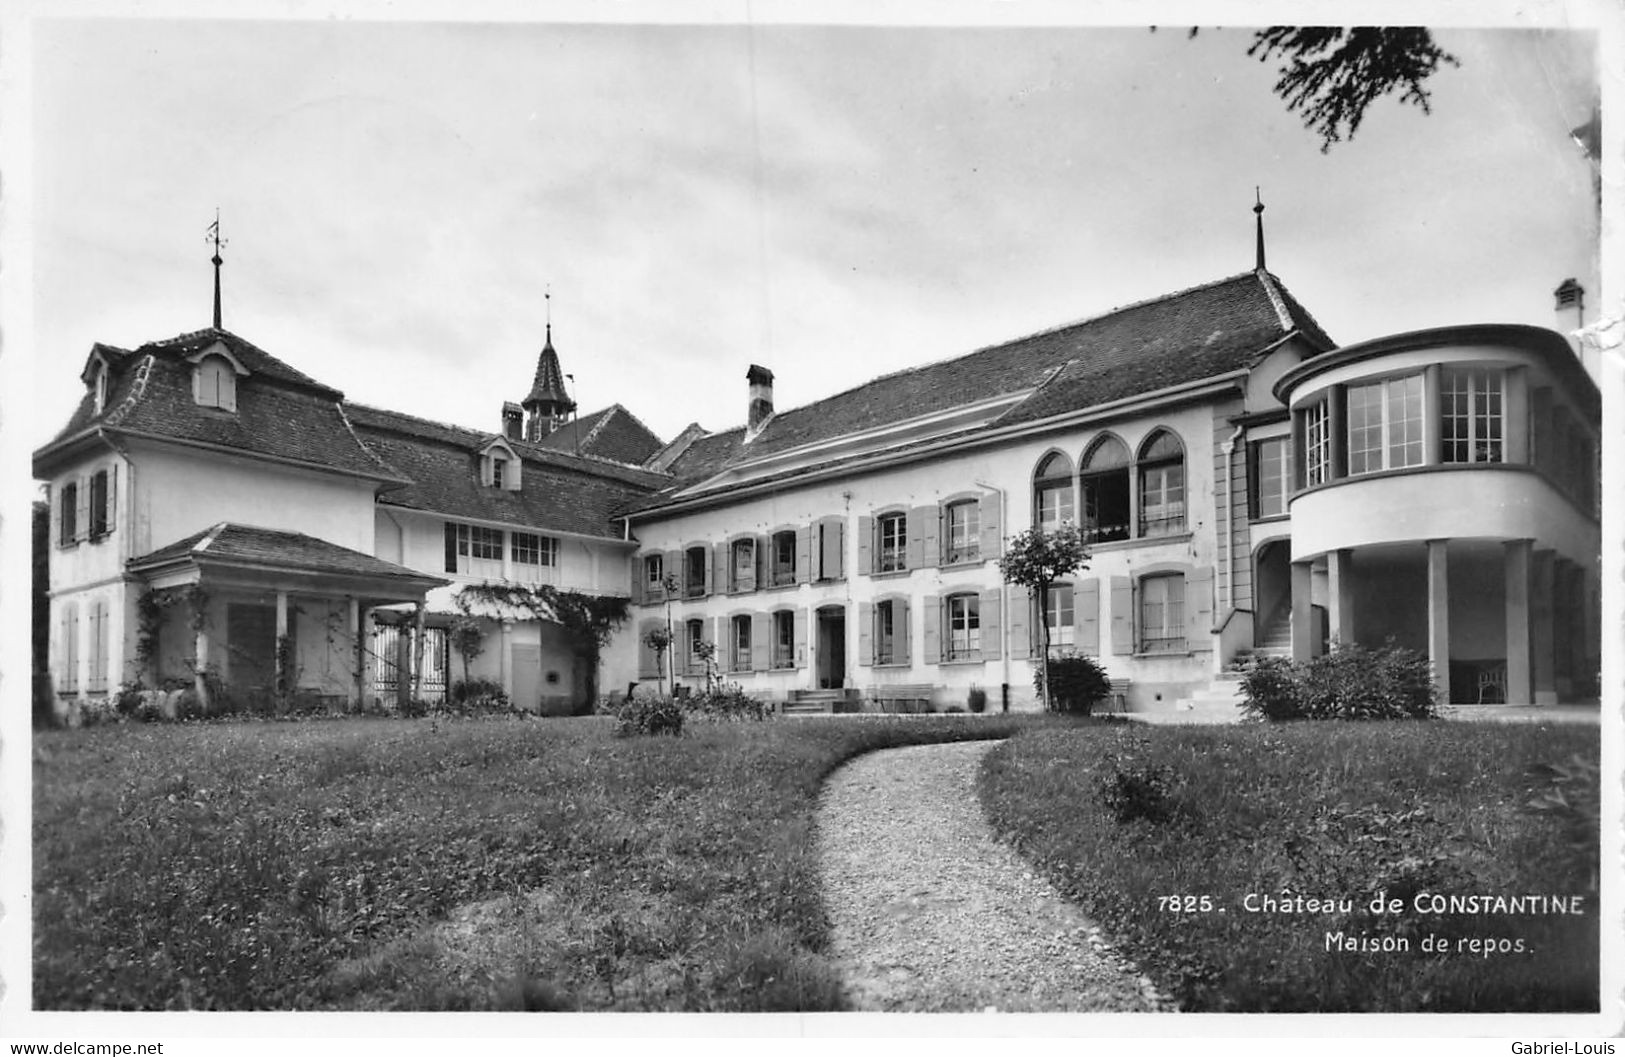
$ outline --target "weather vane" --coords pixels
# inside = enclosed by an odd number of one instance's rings
[[[217,206],[215,221],[207,228],[206,241],[213,241],[214,253],[211,259],[214,269],[214,286],[213,325],[215,329],[222,329],[221,292],[221,267],[224,262],[219,252],[228,242],[220,236],[220,223],[219,210]]]

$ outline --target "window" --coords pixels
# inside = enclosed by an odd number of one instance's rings
[[[979,559],[980,520],[979,504],[975,499],[951,503],[946,509],[946,545],[945,564],[975,561]]]
[[[515,564],[538,567],[543,566],[556,567],[558,563],[558,540],[555,538],[517,531],[511,534],[510,551],[512,560]]]
[[[59,542],[63,545],[73,544],[77,536],[77,520],[78,486],[74,481],[63,485],[60,493],[59,512]]]
[[[874,611],[874,664],[879,665],[899,663],[897,630],[898,621],[897,603],[891,599],[876,604]]]
[[[1034,491],[1034,523],[1044,531],[1053,531],[1064,523],[1073,521],[1075,517],[1071,467],[1066,457],[1058,453],[1051,453],[1039,465],[1035,474]]]
[[[796,580],[796,532],[792,530],[775,533],[772,538],[772,558],[771,583],[774,587],[794,584]]]
[[[751,591],[756,589],[756,547],[754,538],[741,538],[733,542],[730,547],[730,589],[734,591]]]
[[[704,621],[700,619],[689,619],[685,625],[689,670],[690,674],[704,674],[706,670],[706,659],[701,648],[704,641]]]
[[[948,632],[945,659],[950,660],[979,659],[980,653],[979,596],[972,594],[950,596],[947,600],[947,614]]]
[[[1422,420],[1423,380],[1421,374],[1407,377],[1349,386],[1346,393],[1349,473],[1353,475],[1417,465],[1423,462],[1423,424]]]
[[[1075,645],[1074,587],[1070,584],[1056,584],[1050,586],[1045,595],[1044,608],[1044,617],[1049,629],[1049,641],[1051,650],[1068,649]]]
[[[98,539],[108,534],[110,525],[110,507],[109,472],[104,469],[94,474],[90,480],[89,535],[92,540]]]
[[[1302,414],[1303,431],[1305,448],[1304,457],[1304,480],[1306,488],[1325,483],[1330,478],[1330,451],[1329,422],[1326,403],[1320,402],[1307,408]]]
[[[707,584],[706,565],[709,548],[704,546],[695,546],[687,549],[685,553],[685,578],[684,591],[685,597],[691,598],[704,596],[707,592]]]
[[[235,410],[235,371],[230,362],[221,356],[208,356],[199,363],[195,370],[195,401],[201,406],[218,408],[230,411]]]
[[[445,525],[445,571],[486,578],[500,578],[503,572],[502,563],[504,533],[500,530],[447,521]]]
[[[1085,455],[1081,476],[1085,537],[1090,542],[1106,542],[1129,539],[1130,535],[1130,457],[1126,445],[1116,437],[1104,436],[1095,442]]]
[[[1146,653],[1183,651],[1185,647],[1184,618],[1184,579],[1181,574],[1145,577],[1141,582],[1140,603],[1140,651]]]
[[[906,530],[907,526],[906,514],[900,513],[883,514],[879,519],[878,531],[879,535],[879,549],[877,567],[878,572],[898,572],[907,570],[906,548],[907,544]]]
[[[1286,437],[1262,440],[1252,446],[1251,514],[1255,519],[1286,515],[1289,443]]]
[[[1497,371],[1474,369],[1444,369],[1441,373],[1441,389],[1442,461],[1449,463],[1498,463],[1503,461],[1503,405],[1502,374]]]
[[[644,577],[647,584],[658,588],[663,582],[663,557],[660,553],[646,556],[643,560],[644,568]]]
[[[1139,468],[1140,490],[1140,519],[1142,536],[1157,536],[1181,532],[1185,526],[1185,503],[1183,450],[1178,440],[1169,432],[1159,429],[1142,448]]]
[[[490,483],[493,488],[502,489],[506,488],[506,471],[508,460],[499,456],[493,456],[491,460],[491,479]]]
[[[732,654],[730,660],[730,670],[738,672],[751,671],[751,617],[746,615],[732,617]]]
[[[787,610],[781,610],[772,613],[772,647],[771,666],[775,669],[786,669],[795,667],[794,626],[794,612]]]
[[[108,390],[108,372],[105,364],[98,364],[95,369],[93,386],[94,400],[94,414],[100,415],[105,409]]]

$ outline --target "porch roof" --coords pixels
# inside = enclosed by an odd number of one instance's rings
[[[391,563],[376,557],[300,533],[223,522],[127,562],[128,570],[151,580],[162,578],[178,583],[208,579],[284,586],[337,594],[360,594],[379,601],[420,601],[430,589],[450,583],[446,579]]]

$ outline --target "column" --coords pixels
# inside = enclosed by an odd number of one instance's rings
[[[1328,602],[1329,624],[1329,635],[1332,642],[1351,646],[1355,643],[1354,622],[1354,577],[1352,573],[1352,549],[1340,549],[1327,553],[1329,594]]]
[[[1554,557],[1552,604],[1554,643],[1554,690],[1559,701],[1572,700],[1574,690],[1573,679],[1576,669],[1573,662],[1574,642],[1581,637],[1573,619],[1574,597],[1571,590],[1572,584],[1573,563],[1563,557]]]
[[[1307,662],[1312,658],[1314,650],[1314,628],[1311,581],[1311,561],[1292,561],[1290,569],[1291,611],[1291,657],[1296,662]]]
[[[1533,550],[1530,575],[1531,595],[1530,603],[1531,619],[1530,637],[1532,653],[1531,670],[1534,704],[1550,706],[1557,703],[1555,676],[1555,646],[1556,638],[1554,622],[1555,552],[1549,549]]]
[[[412,672],[411,694],[414,701],[422,699],[422,683],[425,648],[426,644],[425,627],[425,604],[421,601],[415,604],[413,631],[413,654],[414,660]]]
[[[194,688],[198,698],[200,707],[205,714],[210,710],[210,703],[205,673],[208,663],[210,645],[206,619],[199,621],[195,634],[194,655]]]
[[[1450,657],[1448,570],[1448,539],[1427,540],[1428,651],[1440,702],[1448,704],[1451,700],[1449,661]]]
[[[290,689],[285,683],[290,673],[285,670],[286,666],[285,657],[287,652],[285,642],[288,632],[288,596],[286,591],[278,590],[276,594],[275,617],[276,624],[275,657],[274,661],[275,679],[274,685],[277,693],[283,693]]]
[[[1524,539],[1505,542],[1506,668],[1507,672],[1506,699],[1509,704],[1530,704],[1533,700],[1531,676],[1530,625],[1530,576],[1532,540]]]
[[[1341,385],[1335,385],[1330,388],[1327,399],[1328,423],[1328,445],[1330,460],[1328,479],[1333,481],[1347,476],[1347,467],[1346,388]]]
[[[1529,464],[1531,447],[1529,442],[1530,422],[1527,368],[1520,367],[1507,370],[1505,377],[1505,402],[1503,422],[1503,433],[1505,444],[1505,462],[1514,465]]]
[[[1442,426],[1440,410],[1441,402],[1441,370],[1437,363],[1426,366],[1424,370],[1423,415],[1424,465],[1439,465],[1442,461]]]
[[[348,703],[348,711],[359,711],[364,698],[366,665],[365,660],[365,644],[366,640],[362,622],[366,614],[355,597],[351,596],[347,598],[347,625],[353,636],[352,665],[353,683]]]
[[[512,621],[502,620],[499,625],[499,677],[504,690],[512,701],[514,695],[514,689],[511,652],[511,643]]]

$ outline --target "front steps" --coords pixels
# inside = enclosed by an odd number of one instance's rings
[[[781,708],[781,715],[807,715],[830,714],[836,711],[836,703],[843,701],[857,702],[860,698],[859,691],[855,688],[807,690],[791,690]]]

